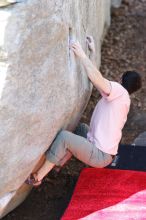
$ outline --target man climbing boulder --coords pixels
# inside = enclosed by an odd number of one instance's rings
[[[71,43],[70,48],[74,53],[77,59],[79,59],[81,63],[84,67],[88,77],[91,82],[99,92],[102,97],[97,104],[93,113],[90,124],[89,128],[85,125],[81,125],[81,127],[77,129],[78,131],[73,134],[72,132],[63,130],[58,134],[52,145],[46,153],[46,160],[42,167],[33,175],[34,181],[34,185],[39,185],[44,177],[55,165],[61,166],[73,155],[81,161],[93,167],[101,168],[106,166],[110,164],[117,153],[120,140],[122,136],[122,130],[126,121],[130,106],[130,94],[137,91],[141,88],[141,78],[140,74],[134,71],[126,71],[123,75],[120,83],[107,80],[95,66],[95,47],[93,38],[90,35],[87,39],[88,47],[90,51],[90,60],[83,50],[79,42],[75,42]]]

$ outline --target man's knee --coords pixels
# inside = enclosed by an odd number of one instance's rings
[[[70,138],[70,136],[72,133],[66,130],[61,130],[59,134],[58,133],[58,138],[62,140],[68,140],[66,139]]]
[[[83,123],[79,123],[74,132],[76,134],[83,137],[87,138],[87,134],[89,130],[89,128],[87,124]]]

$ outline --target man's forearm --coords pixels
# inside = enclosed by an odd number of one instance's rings
[[[78,43],[73,43],[71,47],[76,56],[80,59],[83,65],[84,66],[87,73],[88,77],[96,88],[101,92],[101,91],[106,94],[110,94],[111,86],[110,87],[110,82],[104,78],[100,72],[100,71],[97,70],[96,65],[96,64],[94,65],[95,62],[95,57],[91,57],[92,60],[94,60],[94,61],[91,61],[87,56],[83,50],[80,44]],[[91,44],[90,47],[91,49]]]
[[[95,57],[93,54],[90,58],[90,60],[87,56],[82,59],[81,60],[82,63],[87,73],[88,77],[93,84],[97,89],[101,89],[101,86],[100,86],[102,82],[103,78],[100,72],[100,71],[97,70],[95,62]]]
[[[90,52],[89,58],[93,64],[95,67],[96,65],[96,56],[94,52]]]

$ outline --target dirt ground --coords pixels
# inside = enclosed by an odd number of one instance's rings
[[[136,136],[145,130],[146,126],[146,75],[146,64],[145,60],[146,48],[146,0],[123,0],[122,6],[118,9],[112,11],[112,24],[103,43],[102,52],[101,72],[109,79],[118,81],[123,72],[129,70],[135,70],[141,73],[143,80],[143,87],[137,94],[132,96],[132,104],[126,125],[124,128],[123,133],[122,143],[132,143]],[[51,172],[46,178],[43,184],[39,188],[33,189],[31,193],[24,203],[22,204],[16,209],[5,217],[4,220],[60,220],[64,210],[70,198],[77,179],[81,170],[85,165],[73,158],[62,170],[60,173]],[[91,98],[84,114],[81,120],[83,122],[89,123],[92,112],[99,98],[98,92],[94,88]]]

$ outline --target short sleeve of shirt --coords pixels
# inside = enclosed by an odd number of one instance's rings
[[[111,90],[109,95],[107,95],[103,93],[101,93],[102,97],[108,99],[106,100],[111,101],[117,98],[122,95],[123,95],[124,91],[125,93],[125,88],[120,84],[116,82],[110,81],[111,86]]]

